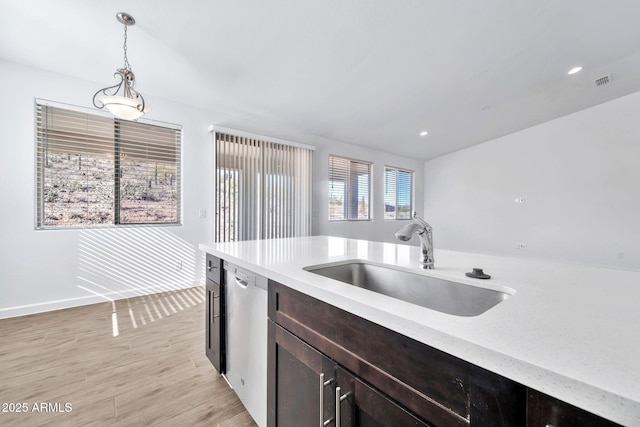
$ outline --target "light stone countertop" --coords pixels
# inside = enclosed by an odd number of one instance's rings
[[[611,420],[627,426],[640,426],[640,272],[565,263],[441,250],[435,249],[435,270],[422,270],[418,265],[419,247],[324,236],[221,243],[201,243],[200,249],[233,263],[467,361]],[[462,317],[442,313],[362,289],[303,270],[304,266],[356,259],[392,265],[422,274],[495,289],[513,289],[515,294],[477,317]],[[493,277],[489,280],[470,279],[464,275],[477,266]]]

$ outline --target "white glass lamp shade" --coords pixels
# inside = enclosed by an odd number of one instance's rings
[[[132,98],[120,96],[101,96],[99,99],[110,112],[116,117],[127,120],[136,120],[146,112],[141,110],[142,108],[142,102]]]

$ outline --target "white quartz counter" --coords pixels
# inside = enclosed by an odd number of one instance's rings
[[[599,267],[440,250],[435,251],[435,270],[423,270],[418,267],[419,247],[324,236],[225,243],[200,244],[200,249],[429,345],[501,375],[626,426],[640,426],[640,273]],[[357,259],[393,265],[423,274],[481,286],[516,290],[511,297],[477,317],[461,317],[438,312],[352,286],[305,271],[303,267],[349,259]],[[490,280],[470,279],[464,275],[474,267],[479,267],[492,276]]]

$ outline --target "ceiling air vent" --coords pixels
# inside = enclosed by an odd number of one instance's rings
[[[595,85],[598,86],[602,86],[610,83],[611,79],[611,75],[610,74],[601,77],[594,80]]]

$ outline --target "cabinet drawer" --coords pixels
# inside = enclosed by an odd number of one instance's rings
[[[619,425],[588,412],[562,401],[532,389],[528,389],[527,404],[527,427],[615,427]]]
[[[220,284],[221,274],[221,259],[210,254],[206,254],[206,278],[216,283]]]

